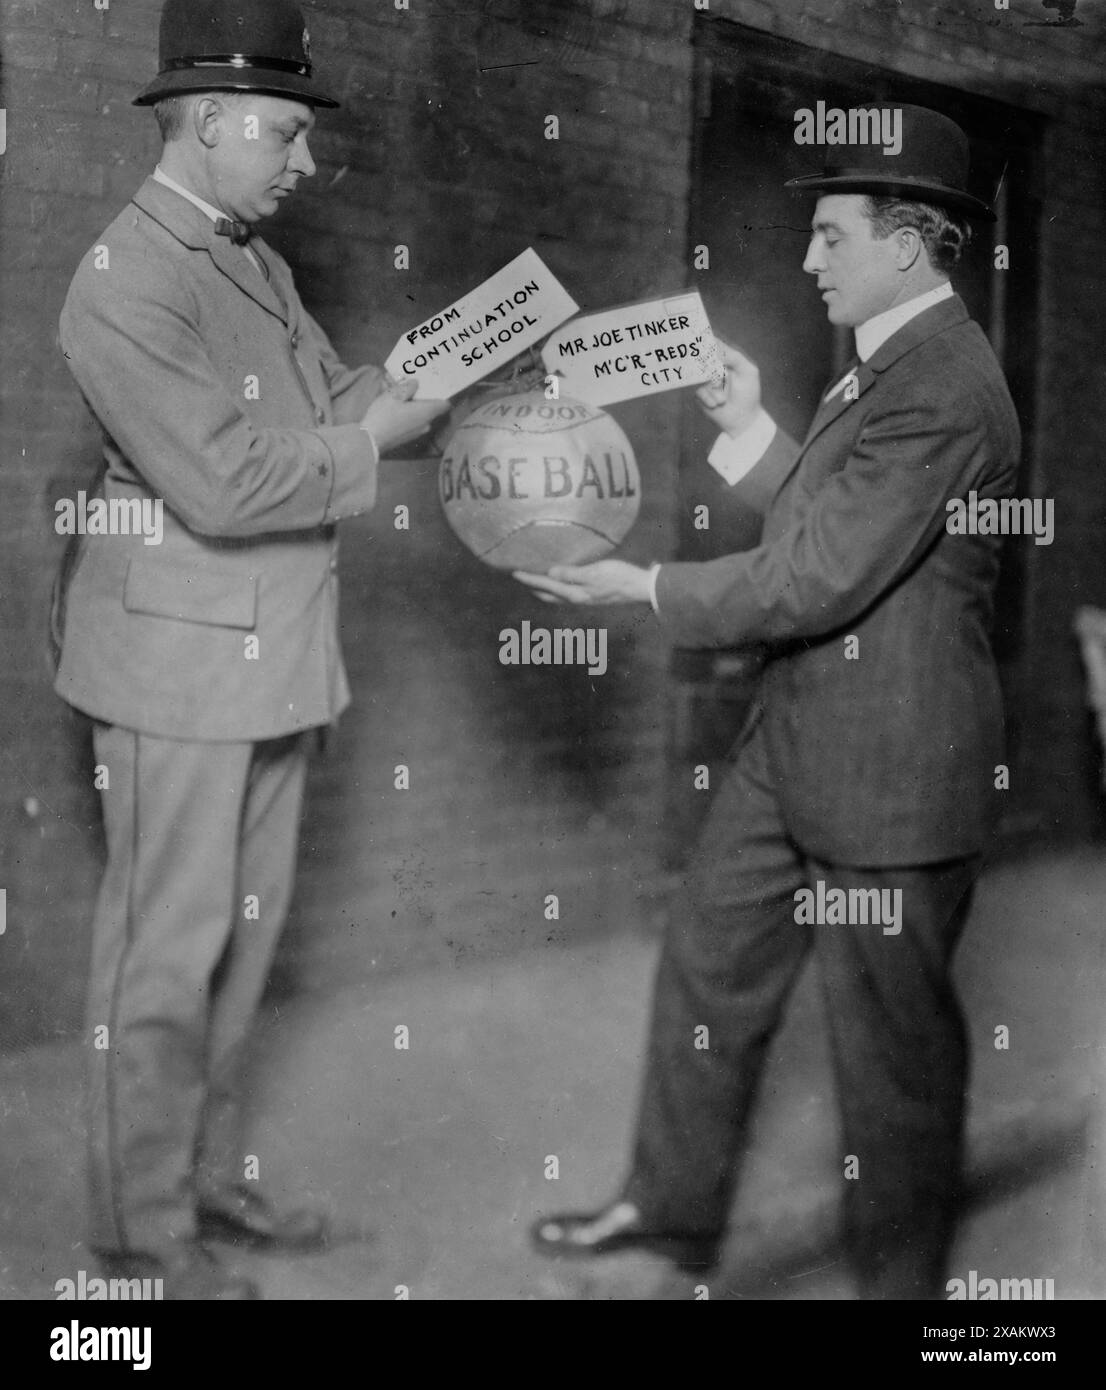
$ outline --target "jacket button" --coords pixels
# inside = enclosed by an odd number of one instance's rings
[[[325,423],[326,413],[322,407],[316,407],[315,416],[317,423],[321,425]]]
[[[290,341],[294,351],[299,346],[299,335],[298,330],[292,333]]]

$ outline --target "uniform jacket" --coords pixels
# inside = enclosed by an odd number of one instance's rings
[[[781,432],[739,488],[766,515],[761,541],[753,550],[701,563],[665,564],[657,577],[657,607],[671,638],[680,645],[713,647],[766,644],[769,656],[749,730],[761,719],[786,822],[793,838],[808,854],[831,862],[871,866],[927,863],[977,852],[985,840],[996,812],[996,766],[1003,761],[1003,705],[989,636],[1002,537],[947,534],[947,502],[953,498],[1010,496],[1017,477],[1021,433],[1001,369],[982,331],[955,295],[910,320],[857,369],[857,397],[822,403],[800,448]],[[846,638],[857,638],[851,660]]]
[[[271,270],[269,282],[203,212],[171,190],[150,179],[80,264],[61,317],[61,347],[104,436],[105,498],[163,501],[163,543],[149,546],[142,535],[86,536],[70,585],[57,692],[72,705],[101,720],[163,737],[220,741],[268,739],[333,721],[350,698],[338,642],[335,522],[374,505],[378,460],[372,439],[356,424],[385,384],[380,369],[347,370],[299,300],[287,264],[259,239],[250,244]]]

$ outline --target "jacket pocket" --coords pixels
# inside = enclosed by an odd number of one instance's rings
[[[123,606],[129,612],[213,626],[252,630],[256,623],[257,599],[257,581],[255,576],[242,576],[133,559],[129,563],[124,585]]]

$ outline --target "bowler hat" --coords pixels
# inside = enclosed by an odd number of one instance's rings
[[[300,5],[294,0],[165,0],[160,27],[160,74],[135,100],[135,105],[151,105],[164,98],[188,92],[215,90],[251,90],[296,99],[310,105],[336,107],[340,103],[319,91],[314,82],[309,33]]]
[[[818,145],[824,164],[822,173],[787,179],[786,187],[824,192],[881,194],[937,204],[986,221],[995,221],[995,214],[988,205],[967,191],[970,157],[967,136],[953,120],[929,108],[907,105],[880,104],[863,107],[863,111],[889,113],[893,122],[898,115],[901,146],[897,153],[888,153],[879,141]]]

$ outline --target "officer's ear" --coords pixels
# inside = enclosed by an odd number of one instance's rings
[[[192,122],[197,137],[206,148],[213,149],[219,142],[223,132],[223,119],[227,111],[224,104],[217,96],[204,94],[195,99],[192,108]]]

